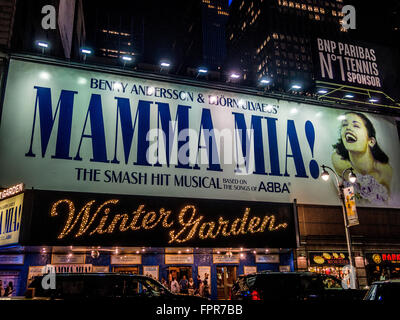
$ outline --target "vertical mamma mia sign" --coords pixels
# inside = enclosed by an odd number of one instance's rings
[[[125,194],[279,202],[292,202],[295,198],[300,202],[314,204],[338,204],[334,186],[319,180],[319,165],[324,164],[333,165],[339,173],[350,164],[359,150],[365,149],[367,160],[383,162],[379,171],[368,171],[369,163],[356,162],[353,166],[357,175],[370,177],[375,180],[364,178],[378,193],[363,195],[363,186],[358,187],[360,205],[369,205],[399,207],[399,144],[394,123],[389,118],[351,114],[345,115],[342,111],[230,92],[65,67],[15,60],[11,60],[8,76],[0,130],[0,179],[9,185],[16,181],[24,181],[27,188]],[[386,160],[377,160],[363,144],[365,139],[371,139],[388,155]],[[365,117],[372,126],[375,136],[364,138],[367,125]],[[356,121],[362,126],[361,131],[353,125]]]
[[[4,199],[0,201],[0,246],[16,244],[19,242],[19,237],[21,224],[21,220],[23,205],[24,194],[21,194]]]

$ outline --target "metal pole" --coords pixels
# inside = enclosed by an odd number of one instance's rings
[[[357,287],[356,272],[356,271],[353,265],[352,251],[351,248],[351,240],[349,226],[348,227],[347,211],[343,189],[344,188],[342,183],[338,185],[339,192],[339,196],[341,200],[343,216],[344,218],[345,232],[349,259],[351,270],[352,275],[353,273],[355,287]],[[349,283],[352,285],[352,282]],[[354,289],[356,288],[351,288]]]
[[[343,215],[344,221],[346,240],[348,253],[350,266],[351,270],[350,271],[354,278],[354,286],[357,287],[356,271],[353,265],[353,262],[351,246],[351,238],[350,233],[347,216],[347,210],[345,202],[344,191],[343,193],[344,185],[343,187],[344,176],[345,172],[350,169],[351,171],[351,168],[346,169],[342,174],[340,177],[341,181],[339,181],[339,177],[337,173],[331,168],[328,166],[322,165],[323,170],[329,169],[333,173],[335,178],[336,178],[337,187],[339,192],[339,197],[341,201]],[[351,280],[350,285],[352,285],[352,281]]]

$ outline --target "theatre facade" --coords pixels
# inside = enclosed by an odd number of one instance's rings
[[[348,110],[267,97],[262,92],[251,92],[199,82],[155,76],[108,68],[93,68],[89,66],[13,55],[9,60],[4,86],[0,128],[0,184],[4,188],[0,202],[0,278],[5,282],[14,281],[17,295],[22,295],[33,276],[49,272],[122,272],[146,274],[159,280],[186,277],[208,279],[213,299],[228,299],[233,282],[239,275],[267,270],[274,271],[306,270],[340,276],[349,259],[345,242],[343,216],[334,179],[325,183],[320,177],[321,165],[331,166],[340,176],[349,162],[357,176],[355,191],[359,224],[351,228],[359,286],[367,285],[383,268],[392,274],[399,272],[396,264],[383,265],[383,257],[399,252],[400,204],[400,151],[396,118],[370,113],[355,113]],[[386,156],[387,162],[369,152],[376,144]],[[364,162],[354,161],[354,154],[363,155]],[[378,163],[379,170],[371,169],[371,163]]]

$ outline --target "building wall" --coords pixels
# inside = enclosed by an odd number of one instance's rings
[[[366,258],[366,253],[379,252],[400,252],[400,210],[396,209],[370,208],[358,207],[357,211],[360,224],[356,226],[350,227],[350,231],[352,242],[353,260],[354,258],[356,263],[357,276],[359,284],[362,287],[368,284],[368,275],[366,271],[368,262]],[[296,268],[300,270],[305,270],[310,266],[310,262],[308,258],[308,253],[314,251],[338,251],[347,252],[343,215],[341,207],[314,206],[308,205],[298,205],[298,215],[300,238],[301,245],[297,250],[297,263]],[[307,265],[304,265],[304,258],[307,258]],[[303,265],[298,259],[303,260]]]
[[[372,208],[362,207],[358,207],[357,210],[360,224],[351,228],[351,235],[359,240],[368,243],[375,242],[384,244],[394,239],[400,240],[400,209],[394,209]],[[304,205],[298,205],[299,226],[301,238],[305,239],[316,236],[323,237],[330,237],[339,239],[345,235],[342,208],[340,207],[328,207]]]
[[[0,47],[9,48],[11,43],[12,31],[14,21],[14,17],[16,6],[16,0],[2,0],[0,3]]]
[[[280,264],[267,264],[255,263],[255,255],[250,253],[245,254],[245,258],[241,259],[239,264],[213,264],[213,258],[212,254],[194,254],[194,264],[183,264],[179,265],[165,264],[165,255],[157,253],[142,254],[142,265],[137,265],[139,268],[139,274],[143,274],[143,266],[159,266],[159,279],[163,278],[168,279],[168,267],[185,266],[192,267],[192,275],[193,279],[197,279],[198,269],[199,266],[211,266],[211,287],[212,299],[217,299],[217,266],[237,266],[237,276],[244,273],[244,266],[257,266],[257,271],[269,270],[270,271],[279,271],[279,266],[289,266],[292,271],[294,270],[293,257],[293,253],[280,253]],[[51,263],[51,254],[30,253],[26,252],[23,265],[0,265],[0,277],[3,272],[15,271],[19,272],[19,283],[15,286],[19,289],[15,294],[20,296],[25,294],[28,277],[29,266],[43,266]],[[113,265],[111,265],[111,256],[107,254],[101,253],[99,257],[94,259],[89,252],[86,256],[85,263],[95,266],[108,266],[111,273]]]

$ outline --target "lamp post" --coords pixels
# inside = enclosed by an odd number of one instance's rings
[[[43,56],[45,52],[45,48],[46,49],[49,47],[49,43],[44,41],[36,41],[36,45],[41,48],[42,54]]]
[[[343,183],[345,180],[345,175],[349,170],[349,180],[352,184],[356,182],[356,176],[353,171],[353,168],[348,168],[344,170],[340,177],[333,169],[328,166],[322,165],[323,172],[322,172],[321,176],[324,181],[327,181],[329,178],[329,173],[327,169],[331,171],[334,175],[336,179],[336,185],[338,190],[338,194],[341,201],[343,215],[345,228],[345,232],[348,252],[349,259],[351,270],[350,272],[353,274],[354,280],[354,286],[356,283],[356,273],[352,271],[354,271],[352,254],[351,246],[351,242],[348,218],[347,215],[347,210],[346,206],[344,193],[343,191],[344,187]]]
[[[84,64],[86,61],[87,55],[88,55],[92,54],[92,50],[91,50],[87,48],[81,48],[81,50],[80,50],[83,56],[83,58]]]

